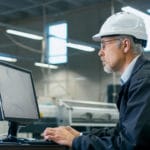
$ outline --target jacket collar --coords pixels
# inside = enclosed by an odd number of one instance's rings
[[[118,109],[120,109],[120,105],[121,101],[122,97],[121,99],[122,95],[127,96],[123,94],[125,94],[124,91],[129,85],[130,80],[135,73],[142,67],[145,62],[147,62],[147,61],[144,55],[142,53],[141,57],[140,55],[136,62],[133,69],[130,77],[126,83],[122,86],[121,85],[120,91],[118,95],[117,101],[117,105]]]
[[[132,77],[143,65],[147,60],[146,59],[144,55],[142,55],[144,54],[140,55],[136,62],[131,74]]]

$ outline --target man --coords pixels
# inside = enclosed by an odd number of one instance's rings
[[[122,86],[120,92],[118,96],[117,105],[119,112],[119,120],[115,129],[111,134],[108,130],[98,133],[93,133],[85,135],[78,132],[70,127],[46,128],[43,134],[45,139],[52,140],[60,144],[66,145],[70,147],[74,150],[131,150],[135,149],[142,150],[148,150],[150,147],[150,116],[149,118],[150,110],[150,62],[144,58],[143,53],[143,49],[146,45],[147,37],[144,24],[142,19],[137,16],[130,13],[121,12],[113,15],[108,18],[100,29],[99,33],[92,37],[96,41],[100,41],[101,48],[98,54],[99,55],[104,67],[104,71],[108,73],[115,72],[119,72],[121,75],[120,81]]]

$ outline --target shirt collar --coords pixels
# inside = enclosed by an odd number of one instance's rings
[[[140,55],[139,55],[135,57],[128,66],[124,72],[121,76],[120,81],[121,85],[122,85],[127,82],[127,81],[130,77],[135,64],[137,60]]]

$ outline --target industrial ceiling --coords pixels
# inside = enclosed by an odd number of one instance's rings
[[[100,5],[109,1],[111,2],[111,0],[0,0],[0,22],[9,22],[13,20],[20,20],[24,18],[27,18],[41,16],[43,15],[43,7],[45,7],[47,12],[47,15],[58,15],[63,13],[67,11],[71,11],[77,9],[92,5]],[[146,12],[147,9],[150,9],[150,4],[148,0],[112,0],[123,4],[124,5],[129,5],[134,7],[142,11]]]
[[[86,7],[89,7],[99,5],[102,11],[104,6],[103,4],[106,3],[110,3],[110,9],[113,11],[120,10],[117,5],[121,6],[125,6],[129,5],[146,13],[147,13],[146,9],[150,9],[150,4],[149,0],[0,0],[0,32],[2,33],[4,27],[13,27],[18,26],[22,28],[30,29],[30,21],[34,18],[44,17],[44,15],[49,16],[60,16],[66,13],[70,13],[76,10],[82,9]],[[12,39],[9,37],[6,38],[7,35],[2,35],[1,33],[0,38],[0,53],[5,53],[5,50],[7,53],[11,53],[10,49],[14,47],[14,43],[12,43]],[[27,23],[28,21],[28,26],[25,27],[23,24],[18,23],[24,20],[26,20]],[[39,31],[37,32],[42,33],[43,28],[39,28],[35,27]],[[107,13],[105,9],[102,15],[103,19]],[[16,51],[19,56],[19,53],[16,48],[15,52]],[[37,43],[38,47],[40,47],[39,45],[41,44]],[[34,27],[31,26],[32,30]],[[7,52],[6,49],[9,49]],[[30,42],[27,43],[30,44]]]

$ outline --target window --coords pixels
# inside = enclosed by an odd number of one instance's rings
[[[68,59],[67,58],[67,24],[66,22],[63,22],[59,23],[51,25],[48,26],[48,62],[51,64],[56,64],[67,63]]]

